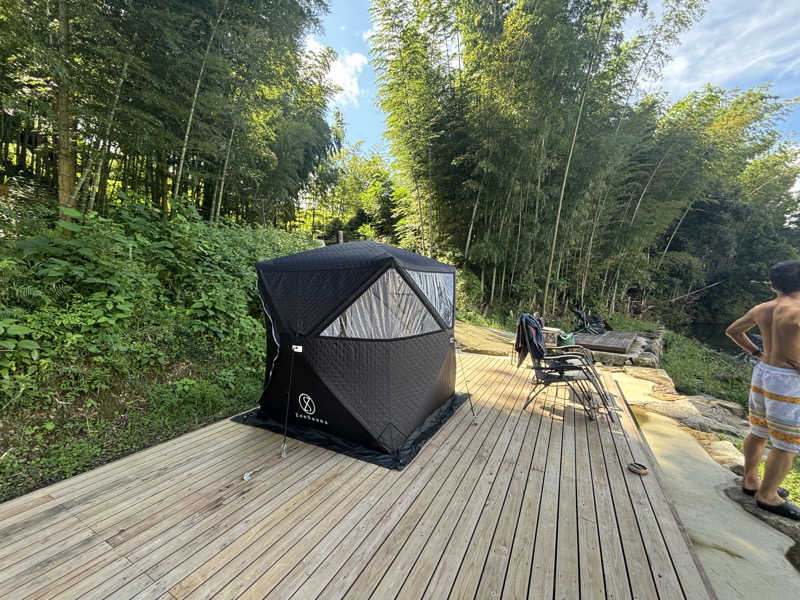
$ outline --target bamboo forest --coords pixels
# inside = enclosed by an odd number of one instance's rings
[[[781,126],[799,100],[777,94],[767,81],[752,87],[724,89],[709,82],[674,100],[654,87],[685,34],[702,20],[708,5],[702,0],[662,0],[656,13],[646,0],[371,0],[369,60],[377,78],[376,106],[385,116],[385,151],[351,139],[329,73],[338,56],[332,48],[306,41],[320,30],[329,6],[322,0],[3,0],[0,12],[0,447],[4,499],[242,409],[257,398],[263,382],[263,317],[255,286],[255,261],[335,242],[369,239],[392,244],[458,267],[458,318],[511,329],[519,311],[537,311],[557,323],[575,306],[618,318],[643,317],[669,325],[729,322],[770,295],[766,269],[779,260],[800,258],[797,181],[800,176],[800,148]]]

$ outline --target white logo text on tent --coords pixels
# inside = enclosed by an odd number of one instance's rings
[[[298,398],[298,402],[300,407],[302,411],[309,415],[313,415],[316,409],[315,405],[312,399],[309,395],[305,393],[301,393]]]

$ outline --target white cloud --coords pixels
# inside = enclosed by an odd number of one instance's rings
[[[345,49],[331,65],[328,75],[329,81],[338,88],[338,92],[334,95],[333,102],[341,107],[351,104],[355,107],[359,107],[359,97],[362,93],[358,79],[359,75],[368,61],[362,53],[351,53]],[[321,52],[325,47],[310,35],[306,39],[306,48],[312,52]]]
[[[661,80],[652,84],[664,88],[674,100],[709,83],[720,87],[747,86],[784,79],[800,78],[800,2],[780,0],[765,0],[755,3],[742,2],[738,0],[716,0],[708,4],[706,13],[694,27],[682,35],[680,45],[672,51],[673,59],[664,67]],[[657,14],[660,8],[656,3],[651,3]]]
[[[330,79],[340,90],[334,98],[334,102],[341,106],[345,106],[352,103],[354,106],[359,107],[358,99],[362,92],[359,86],[358,76],[367,62],[367,58],[362,53],[350,53],[346,52],[331,65],[329,75]]]

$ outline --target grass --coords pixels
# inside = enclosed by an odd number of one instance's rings
[[[706,394],[719,399],[738,403],[745,406],[748,398],[752,367],[746,363],[707,347],[696,341],[671,331],[667,330],[664,337],[663,346],[662,366],[672,378],[678,392],[688,395]]]
[[[263,381],[258,371],[242,368],[230,369],[228,357],[225,362],[215,359],[192,363],[185,361],[174,363],[164,372],[120,381],[105,390],[95,391],[61,402],[28,402],[12,411],[5,411],[0,428],[0,441],[3,449],[0,464],[0,502],[4,501],[75,475],[251,408],[256,405]],[[53,378],[48,381],[56,387],[60,378]],[[73,386],[69,380],[60,379],[62,385]],[[93,369],[87,365],[87,377],[91,378]]]
[[[790,496],[795,499],[800,498],[800,456],[795,458],[792,469],[780,485],[785,488],[790,492]],[[729,436],[720,435],[721,439],[730,441],[741,451],[743,447],[743,440],[739,438],[733,438]],[[763,477],[765,464],[763,460],[759,466],[759,474]]]

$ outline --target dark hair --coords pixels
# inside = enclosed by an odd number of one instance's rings
[[[788,294],[795,292],[800,291],[800,260],[791,260],[778,263],[770,267],[769,276],[770,280],[774,288],[781,293]]]

